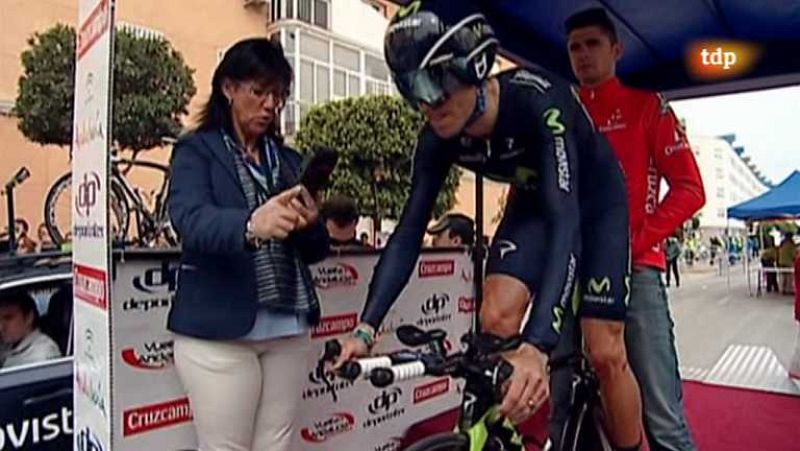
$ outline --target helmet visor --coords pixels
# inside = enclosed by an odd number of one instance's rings
[[[465,85],[455,74],[448,63],[441,63],[424,69],[414,70],[400,74],[393,74],[394,80],[401,95],[413,106],[417,108],[423,103],[436,106],[441,103],[452,93]]]

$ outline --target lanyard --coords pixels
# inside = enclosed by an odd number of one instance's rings
[[[224,130],[222,131],[225,143],[229,150],[238,152],[247,166],[248,173],[251,177],[254,184],[261,194],[266,198],[275,191],[280,171],[280,159],[278,155],[277,147],[273,141],[267,137],[264,138],[264,144],[262,156],[262,167],[260,168],[248,158],[245,150],[232,138],[224,131]]]

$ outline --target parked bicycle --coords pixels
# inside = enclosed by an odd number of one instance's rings
[[[337,376],[352,380],[362,377],[368,378],[374,387],[383,388],[401,381],[426,376],[446,376],[466,380],[456,430],[432,435],[411,445],[406,451],[523,451],[526,444],[544,451],[554,450],[551,440],[540,440],[534,437],[523,437],[509,420],[500,416],[497,410],[503,384],[512,375],[513,367],[501,357],[502,353],[516,349],[522,343],[519,336],[504,339],[490,334],[466,334],[460,339],[465,349],[448,355],[444,345],[446,332],[440,329],[425,331],[411,325],[402,325],[397,330],[397,336],[401,343],[410,348],[427,347],[425,351],[406,349],[385,355],[358,359],[347,362],[336,372]],[[583,352],[551,361],[549,368],[551,372],[573,364],[576,370],[572,380],[571,403],[568,420],[563,428],[560,451],[613,451],[604,431],[598,381]],[[342,350],[338,341],[332,340],[325,343],[325,351],[319,362],[318,373],[322,377],[324,362],[333,362]]]
[[[113,154],[111,164],[109,215],[109,228],[113,245],[136,245],[142,247],[173,246],[178,245],[178,237],[169,220],[166,202],[170,175],[169,166],[154,162],[123,158]],[[72,173],[68,172],[57,179],[48,192],[44,209],[45,224],[53,243],[59,246],[66,241],[70,241],[71,234],[73,190]],[[84,175],[84,179],[79,182],[76,196],[75,215],[88,215],[99,197],[100,175],[91,172]],[[160,188],[152,193],[151,203],[146,202],[140,189],[136,187],[125,176],[134,166],[153,169],[162,173],[162,182]],[[135,217],[136,227],[136,235],[130,236],[131,215]],[[165,139],[169,144],[175,141]]]

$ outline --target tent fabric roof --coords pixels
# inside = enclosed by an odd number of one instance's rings
[[[605,7],[616,24],[625,49],[623,57],[618,66],[618,75],[630,85],[653,90],[666,91],[671,99],[800,84],[800,0],[502,0],[477,0],[496,32],[504,50],[510,55],[555,71],[566,78],[574,80],[566,52],[564,20],[573,13],[589,7]],[[736,78],[710,82],[693,79],[689,74],[685,62],[685,53],[695,41],[710,39],[739,40],[759,45],[764,52],[751,71]],[[450,1],[456,9],[462,0],[439,0]],[[409,0],[395,0],[404,5]]]
[[[800,171],[795,171],[782,182],[771,190],[753,199],[728,208],[728,216],[732,218],[750,220],[779,218],[784,217],[800,217]]]

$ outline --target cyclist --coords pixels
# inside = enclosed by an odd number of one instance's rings
[[[499,410],[517,424],[530,416],[548,395],[546,360],[559,338],[563,317],[572,304],[574,284],[580,279],[582,326],[588,343],[590,359],[599,374],[609,430],[622,432],[612,436],[620,446],[635,447],[639,441],[640,403],[637,384],[627,365],[623,336],[629,266],[627,199],[622,171],[606,141],[596,132],[571,86],[546,70],[532,68],[511,70],[490,78],[498,42],[484,17],[476,11],[456,11],[453,2],[413,2],[395,14],[385,36],[385,56],[400,94],[428,118],[419,138],[413,161],[412,189],[398,224],[375,269],[361,323],[342,344],[343,350],[337,365],[354,356],[365,355],[374,342],[376,329],[408,280],[419,254],[420,244],[440,187],[453,164],[512,185],[505,213],[490,249],[480,317],[483,330],[504,337],[517,334],[532,297],[530,317],[522,332],[525,344],[505,357],[515,367]]]

